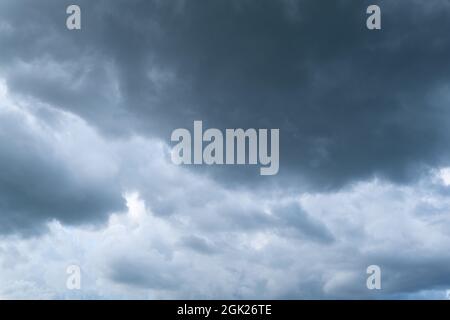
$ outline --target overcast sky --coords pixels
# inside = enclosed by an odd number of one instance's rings
[[[450,54],[450,2],[443,0],[352,1],[338,0],[108,0],[0,0],[0,298],[145,298],[222,298],[233,299],[282,298],[291,299],[314,298],[446,298],[450,289]],[[202,120],[205,128],[280,128],[280,171],[276,176],[259,176],[259,166],[177,167],[170,161],[171,131],[184,127],[192,130],[194,120]],[[366,9],[371,3],[381,6],[383,29],[374,31],[366,29]],[[81,6],[82,30],[69,31],[66,27],[66,7],[72,3]],[[66,267],[75,264],[82,269],[82,290],[66,289]],[[366,289],[366,267],[377,264],[382,270],[382,290]]]

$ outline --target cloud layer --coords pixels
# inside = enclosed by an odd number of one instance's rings
[[[83,12],[83,30],[71,33],[60,25],[66,19],[61,3],[47,0],[39,3],[24,1],[6,1],[3,5],[1,43],[7,50],[2,51],[0,65],[12,89],[77,114],[108,133],[156,135],[166,140],[174,128],[191,127],[194,120],[203,119],[207,125],[218,128],[249,127],[281,128],[284,177],[293,177],[312,188],[337,188],[355,180],[381,176],[400,182],[410,181],[435,166],[449,164],[445,149],[448,138],[445,103],[449,78],[447,29],[449,10],[446,1],[439,1],[432,5],[419,1],[382,2],[384,30],[374,33],[365,28],[365,1],[355,5],[352,1],[169,1],[152,1],[80,2]],[[243,183],[241,170],[234,174],[217,169],[215,174]],[[256,176],[248,173],[246,179]]]
[[[68,31],[65,27],[67,1],[4,0],[0,4],[0,209],[0,298],[444,298],[450,285],[449,260],[449,200],[448,103],[450,43],[447,34],[450,10],[447,0],[379,2],[382,9],[382,31],[372,32],[365,28],[367,1],[253,1],[249,0],[181,1],[77,1],[82,9],[82,31]],[[179,127],[192,128],[193,120],[203,120],[206,128],[280,128],[280,175],[268,178],[259,176],[257,168],[201,167],[192,169],[174,166],[170,161],[170,132]],[[377,292],[366,290],[366,268],[375,263],[383,270],[383,291]],[[82,291],[69,291],[66,287],[66,266],[77,263],[83,271]]]

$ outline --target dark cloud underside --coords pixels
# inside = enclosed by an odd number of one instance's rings
[[[448,139],[446,98],[433,99],[444,92],[450,76],[448,58],[450,50],[447,34],[450,10],[444,2],[434,5],[417,1],[378,2],[382,7],[382,31],[368,31],[365,26],[367,2],[340,1],[116,1],[80,2],[83,12],[83,31],[69,32],[61,27],[66,18],[63,4],[52,1],[3,3],[3,19],[12,24],[12,31],[2,35],[1,68],[8,70],[8,83],[15,91],[34,96],[80,115],[107,132],[120,134],[134,132],[159,136],[168,141],[171,131],[178,127],[191,127],[193,120],[202,119],[208,127],[228,128],[239,127],[281,128],[281,175],[320,189],[340,186],[348,182],[377,175],[401,182],[409,181],[430,167],[448,163],[446,144]],[[9,65],[22,61],[38,63],[39,59],[52,61],[65,67],[69,79],[62,81],[45,72],[21,73]]]

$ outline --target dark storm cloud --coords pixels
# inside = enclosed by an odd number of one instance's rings
[[[3,100],[0,105],[0,235],[19,233],[23,235],[33,235],[43,231],[46,223],[54,219],[67,224],[76,225],[86,223],[98,223],[106,221],[110,213],[124,209],[124,201],[122,197],[120,188],[114,183],[112,178],[101,174],[87,173],[86,168],[94,168],[93,158],[88,157],[89,165],[82,154],[71,154],[69,159],[63,155],[67,152],[53,135],[48,135],[44,124],[34,120],[30,120],[31,114],[10,111]],[[102,169],[96,168],[97,173]]]
[[[0,226],[0,234],[36,234],[51,220],[61,221],[48,234],[49,240],[36,242],[33,246],[0,247],[0,262],[8,272],[1,275],[11,287],[29,298],[34,289],[22,290],[23,279],[59,270],[63,261],[77,256],[100,273],[92,272],[93,282],[109,295],[105,279],[131,288],[129,294],[140,288],[171,297],[312,297],[373,297],[365,288],[366,266],[379,263],[383,270],[383,291],[376,297],[449,287],[448,270],[448,187],[411,183],[429,168],[449,164],[449,52],[450,7],[448,1],[254,0],[117,0],[113,1],[1,0],[0,5]],[[205,127],[228,128],[281,128],[281,164],[279,177],[261,178],[255,168],[195,168],[218,175],[214,181],[167,163],[165,146],[139,136],[158,137],[169,143],[171,130],[182,127],[192,128],[193,120],[203,120]],[[110,213],[125,209],[122,193],[135,192],[142,198],[146,211],[129,205],[129,215],[115,216],[104,229],[91,232],[64,226],[106,221]],[[82,7],[82,31],[65,30],[66,7],[74,2]],[[382,10],[382,31],[368,31],[365,27],[367,5],[378,3]],[[376,175],[411,186],[377,185],[379,180],[357,184],[354,190],[347,184]],[[306,190],[301,205],[292,201],[300,189]],[[242,185],[231,190],[222,185],[231,182]],[[89,125],[70,115],[59,110],[68,111],[86,120]],[[57,256],[56,263],[48,255],[49,246]],[[315,193],[342,187],[338,193]],[[10,291],[2,281],[0,295]],[[4,78],[9,92],[2,96]],[[75,247],[72,238],[81,239]],[[280,186],[263,184],[274,181]],[[52,281],[44,277],[36,282]]]
[[[82,31],[74,32],[65,31],[65,3],[53,1],[8,1],[2,4],[2,19],[12,26],[1,35],[1,68],[7,70],[9,84],[15,91],[34,96],[81,115],[107,132],[124,133],[135,131],[159,136],[168,141],[172,129],[191,126],[194,119],[204,120],[206,126],[221,128],[248,127],[281,128],[281,174],[320,189],[340,186],[348,182],[377,175],[405,183],[429,167],[448,163],[446,144],[448,139],[446,102],[432,97],[448,83],[450,46],[446,31],[450,26],[450,10],[443,0],[432,5],[417,1],[376,2],[382,7],[382,31],[368,31],[365,26],[367,1],[156,1],[78,1],[83,11]],[[63,65],[74,65],[65,69],[69,76],[66,83],[43,69],[32,75],[15,71],[15,62],[22,61],[39,64],[39,58]],[[225,169],[226,175],[234,179],[243,172]]]

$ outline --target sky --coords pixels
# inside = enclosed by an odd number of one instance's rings
[[[450,2],[443,0],[354,1],[348,0],[72,0],[1,0],[0,13],[0,299],[447,299],[450,295],[450,87]],[[277,175],[261,176],[257,165],[177,166],[171,162],[171,133],[178,128],[192,129],[194,121],[201,120],[205,128],[280,129],[280,167]],[[81,7],[81,30],[66,29],[67,7],[73,3]],[[381,30],[366,29],[367,8],[374,3],[381,8]],[[67,266],[80,266],[82,287],[74,291],[67,288]],[[381,290],[367,289],[367,266],[381,267]]]

